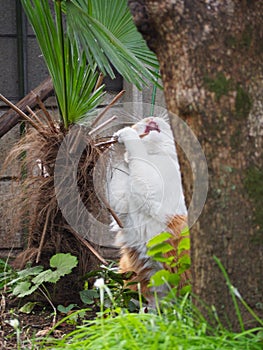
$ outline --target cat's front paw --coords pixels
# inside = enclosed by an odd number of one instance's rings
[[[125,128],[118,130],[115,134],[114,132],[114,137],[116,138],[119,143],[125,143],[127,141],[134,140],[139,138],[139,136],[135,130],[130,127],[125,127]]]

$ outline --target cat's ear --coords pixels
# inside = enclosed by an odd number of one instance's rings
[[[167,113],[166,113],[162,115],[160,115],[160,119],[161,118],[167,123],[170,125],[170,123],[169,118]]]
[[[159,118],[163,120],[167,123],[170,124],[169,117],[167,111],[162,111],[162,113],[160,113],[157,115],[152,115],[146,118]]]

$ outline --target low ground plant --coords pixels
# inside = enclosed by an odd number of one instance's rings
[[[208,321],[195,306],[190,290],[185,289],[183,295],[178,295],[177,288],[180,281],[180,274],[189,268],[190,261],[178,260],[178,271],[176,275],[162,272],[153,277],[150,282],[150,286],[165,283],[168,287],[168,294],[160,301],[156,295],[156,308],[152,309],[145,307],[144,300],[141,294],[139,284],[137,295],[129,293],[127,282],[128,276],[120,274],[116,271],[116,266],[113,262],[107,267],[103,266],[98,270],[85,276],[84,281],[84,291],[79,292],[83,301],[89,308],[72,311],[69,306],[62,307],[62,312],[67,313],[65,317],[51,327],[40,336],[36,336],[28,341],[20,341],[21,331],[18,320],[12,319],[10,324],[16,333],[18,348],[32,349],[71,349],[75,350],[88,349],[117,349],[132,350],[136,349],[157,350],[163,349],[188,350],[198,350],[203,349],[210,350],[261,350],[263,346],[263,321],[250,308],[236,289],[232,284],[221,262],[215,257],[216,261],[224,276],[234,303],[237,317],[240,324],[240,333],[232,332],[224,327],[216,315],[216,309],[209,312],[214,315],[214,322]],[[2,286],[10,288],[10,293],[23,297],[37,290],[47,282],[55,282],[62,275],[70,272],[77,262],[72,256],[56,254],[50,261],[52,269],[44,270],[42,266],[31,267],[19,272],[14,272],[6,263],[1,262],[2,271],[0,282]],[[166,244],[167,234],[163,234],[148,244],[151,257],[161,262],[161,251],[170,249]],[[245,330],[237,298],[259,324],[257,328]],[[54,337],[57,331],[63,324],[71,323],[74,321],[74,330],[68,332],[58,339]],[[91,321],[85,318],[90,309],[90,305],[100,305],[95,317]],[[178,248],[181,252],[189,249],[189,241],[184,239]],[[89,284],[90,278],[96,278],[93,289]],[[164,261],[168,264],[176,263],[171,259]],[[135,305],[135,309],[131,309],[131,302]]]
[[[88,273],[84,276],[84,290],[80,291],[80,298],[84,305],[91,305],[98,304],[100,296],[98,289],[93,284],[95,278],[98,282],[103,280],[103,284],[107,286],[109,293],[105,293],[104,304],[103,302],[104,308],[110,309],[114,309],[116,306],[127,309],[127,310],[132,312],[138,310],[138,303],[135,301],[139,299],[139,293],[129,288],[130,283],[128,281],[133,273],[119,273],[117,264],[113,261],[111,261],[108,266],[101,265],[100,269],[92,271]]]
[[[194,307],[188,294],[182,298],[178,299],[173,303],[166,303],[161,313],[154,311],[150,313],[144,313],[142,307],[140,313],[132,313],[120,308],[116,308],[114,316],[106,310],[97,314],[97,319],[90,321],[85,321],[72,332],[68,334],[58,341],[51,338],[47,338],[41,343],[40,348],[51,349],[123,349],[131,350],[138,349],[160,350],[161,349],[196,350],[205,349],[209,350],[215,349],[222,350],[226,349],[247,350],[258,350],[262,349],[263,343],[263,327],[260,327],[238,333],[234,333],[229,331],[218,324],[218,327],[211,327],[201,314]],[[100,288],[106,292],[106,287]]]
[[[132,350],[136,349],[155,350],[166,349],[181,350],[198,350],[203,349],[210,350],[259,350],[263,348],[263,322],[249,307],[235,288],[231,283],[224,268],[219,260],[215,257],[229,288],[242,331],[238,333],[231,332],[222,325],[216,316],[216,310],[210,310],[215,316],[215,321],[212,326],[194,305],[190,291],[190,286],[184,290],[183,296],[178,296],[177,289],[181,273],[188,269],[190,261],[178,260],[178,272],[176,276],[171,273],[159,273],[151,279],[150,285],[165,283],[169,287],[167,296],[161,301],[156,295],[156,309],[147,310],[139,292],[139,313],[131,312],[126,308],[120,307],[119,299],[114,296],[114,289],[105,282],[104,276],[100,276],[95,283],[100,304],[100,310],[94,320],[85,320],[72,332],[58,340],[48,337],[40,343],[40,348],[51,349],[119,349]],[[149,243],[150,255],[160,261],[164,245],[167,249],[171,248],[165,243],[168,238],[167,234],[163,234]],[[237,297],[258,323],[260,327],[245,330],[241,315],[236,299]],[[190,240],[184,239],[178,248],[181,252],[190,248]],[[69,315],[61,323],[73,316]],[[174,264],[171,258],[167,263]],[[108,301],[110,301],[110,307],[108,307]],[[187,236],[185,231],[183,235]],[[110,283],[114,282],[113,278]]]

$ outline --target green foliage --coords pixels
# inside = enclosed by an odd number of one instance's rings
[[[190,244],[189,229],[185,228],[181,233],[181,239],[178,245],[176,253],[177,257],[173,256],[166,256],[164,255],[174,250],[173,246],[166,241],[173,237],[169,232],[164,232],[154,237],[147,243],[148,251],[148,255],[152,257],[156,261],[163,263],[169,268],[176,268],[177,272],[173,273],[167,270],[163,269],[157,272],[151,277],[150,282],[150,287],[158,287],[165,284],[170,287],[170,292],[168,296],[172,297],[177,294],[178,287],[180,283],[182,274],[190,268],[191,264],[189,255],[183,253],[190,250]],[[180,294],[183,295],[191,291],[190,280],[189,284],[185,285],[180,291]]]
[[[13,276],[14,276],[13,270],[9,264],[5,261],[1,259],[0,260],[0,290],[2,290],[7,283],[11,281]]]
[[[29,281],[43,271],[43,267],[41,266],[37,266],[33,267],[28,267],[20,271],[16,271],[11,268],[7,271],[4,273],[0,275],[0,282],[8,288],[11,287],[12,292],[13,292],[15,288],[18,292],[21,288],[28,288],[32,285]]]
[[[78,304],[70,304],[67,306],[59,305],[57,306],[57,310],[62,313],[67,314],[73,309],[78,306],[76,305]]]
[[[215,315],[215,326],[211,326],[192,302],[192,298],[187,294],[183,297],[177,297],[165,303],[162,312],[153,310],[149,313],[142,312],[138,313],[129,312],[125,309],[116,306],[110,310],[102,310],[94,320],[85,319],[87,309],[78,310],[68,315],[51,328],[49,333],[44,339],[30,339],[30,345],[34,344],[37,349],[69,349],[73,350],[86,349],[122,349],[131,350],[136,349],[157,350],[161,349],[194,350],[200,349],[215,350],[230,350],[234,349],[261,350],[263,345],[263,322],[244,301],[236,288],[232,285],[226,272],[219,260],[215,258],[225,278],[234,302],[239,320],[243,324],[236,300],[237,297],[244,306],[259,323],[259,327],[234,333],[224,328],[218,319],[215,310],[211,310],[211,314]],[[65,323],[79,324],[76,329],[59,339],[51,337],[53,330]],[[99,276],[107,277],[109,273],[113,272],[113,265],[110,269],[102,270]],[[70,304],[67,308],[60,307],[60,312],[67,313],[77,305]],[[155,244],[160,244],[160,239],[156,238]],[[18,320],[17,322],[12,327],[19,327]],[[119,276],[119,281],[124,279]]]
[[[232,285],[229,277],[224,267],[219,259],[215,256],[214,255],[214,259],[218,265],[225,279],[230,292],[238,320],[239,320],[240,327],[242,331],[245,331],[244,322],[243,323],[241,312],[237,302],[238,298],[240,300],[242,304],[256,321],[263,327],[263,322],[244,300],[238,290]]]
[[[190,297],[186,296],[183,298],[174,300],[173,303],[166,304],[166,308],[162,314],[150,313],[130,313],[125,310],[116,310],[114,315],[106,313],[94,320],[84,320],[82,325],[72,332],[66,335],[61,339],[48,338],[44,340],[42,344],[44,349],[69,349],[73,350],[86,349],[116,349],[132,350],[136,349],[157,350],[163,349],[188,350],[206,349],[209,350],[229,350],[238,349],[261,350],[263,345],[262,332],[263,328],[257,328],[239,333],[231,333],[219,325],[213,329],[191,302]],[[67,321],[68,317],[58,323]]]
[[[37,302],[28,302],[22,306],[19,310],[19,312],[26,313],[26,314],[30,314],[36,305],[41,304]]]
[[[123,76],[128,81],[135,84],[139,88],[146,84],[145,78],[156,84],[156,74],[146,67],[151,67],[155,69],[159,66],[155,55],[149,50],[141,36],[137,31],[125,0],[88,0],[54,1],[54,16],[52,16],[49,0],[21,0],[24,9],[36,35],[41,50],[53,82],[62,121],[66,129],[71,123],[76,123],[82,119],[93,115],[96,108],[101,104],[104,93],[104,85],[96,89],[96,84],[98,76],[98,69],[114,78],[113,65]],[[63,19],[62,6],[66,14]]]
[[[219,260],[215,258],[225,278],[231,294],[237,312],[237,316],[240,321],[243,329],[243,321],[236,301],[236,297],[240,299],[243,305],[259,323],[259,327],[248,330],[243,330],[239,333],[234,333],[224,328],[217,317],[216,312],[213,307],[210,311],[214,315],[216,326],[211,326],[194,305],[188,294],[181,298],[175,298],[169,302],[165,303],[161,314],[159,309],[150,313],[131,313],[124,309],[116,308],[114,312],[102,311],[95,320],[83,320],[82,325],[78,326],[76,330],[66,335],[61,339],[47,338],[41,344],[46,349],[124,349],[128,350],[141,349],[157,350],[162,349],[193,350],[201,349],[216,350],[228,350],[237,349],[261,350],[263,343],[263,321],[250,308],[242,298],[236,288],[233,287],[225,270]],[[59,322],[57,326],[69,319],[69,315]],[[76,318],[82,310],[72,315]],[[158,237],[154,243],[160,244],[160,240]]]
[[[164,254],[169,252],[174,249],[173,248],[169,243],[163,242],[158,244],[157,244],[151,247],[148,251],[148,255],[154,257],[157,253],[161,253]]]
[[[15,272],[14,270],[10,270],[10,276],[5,275],[2,279],[7,284],[5,285],[12,288],[12,294],[21,298],[30,295],[41,287],[45,283],[55,283],[63,276],[70,273],[77,264],[77,258],[68,253],[68,254],[59,253],[50,258],[50,266],[56,269],[55,270],[47,269],[49,270],[44,270],[43,266],[28,267],[20,271]]]
[[[55,13],[55,21],[53,18],[48,0],[22,0],[23,7],[33,28],[48,69],[52,79],[62,120],[66,128],[72,123],[75,123],[81,119],[92,115],[96,107],[101,103],[104,92],[102,86],[95,90],[97,76],[95,60],[92,65],[87,66],[86,59],[84,53],[79,53],[75,42],[71,42],[67,33],[63,33],[61,7],[61,1],[54,1]]]
[[[163,269],[158,271],[151,277],[151,281],[150,285],[156,287],[160,286],[167,283],[172,284],[178,285],[180,281],[180,278],[178,274],[175,274]]]
[[[99,294],[97,290],[91,289],[92,290],[87,289],[86,290],[80,291],[80,296],[81,300],[84,304],[88,304],[89,305],[94,304],[95,300],[99,298]]]
[[[115,263],[113,262],[108,266],[102,266],[100,270],[92,271],[84,276],[87,281],[91,279],[94,280],[94,278],[99,279],[103,279],[105,284],[110,292],[110,297],[106,292],[104,303],[105,308],[112,308],[116,306],[129,309],[134,311],[138,307],[133,303],[132,299],[139,299],[138,293],[130,289],[129,287],[132,283],[126,282],[131,278],[132,273],[123,274],[116,272],[117,268]],[[88,289],[89,283],[86,283],[86,288],[80,292],[80,296],[81,300],[84,304],[91,305],[97,305],[99,298],[99,294],[98,290],[93,287],[93,289]]]
[[[81,52],[83,48],[90,65],[95,60],[99,68],[104,74],[114,78],[114,74],[111,65],[113,65],[126,80],[134,84],[139,88],[146,83],[144,79],[150,80],[155,84],[156,73],[147,69],[145,65],[158,69],[158,62],[154,54],[148,48],[140,33],[137,30],[133,22],[131,14],[127,6],[127,0],[72,0],[66,2],[66,10],[69,35],[72,41],[76,41]]]
[[[164,232],[160,233],[161,234],[155,236],[148,241],[147,246],[149,249],[150,248],[164,242],[165,241],[172,237],[172,234],[168,232]],[[151,249],[147,250],[149,251]]]

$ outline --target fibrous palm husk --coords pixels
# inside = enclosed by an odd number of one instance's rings
[[[80,290],[79,279],[86,273],[98,267],[102,262],[106,264],[105,260],[98,254],[99,246],[90,242],[76,232],[65,219],[58,204],[54,182],[54,171],[55,165],[58,160],[58,153],[63,142],[72,129],[66,130],[49,116],[45,115],[41,111],[41,116],[32,112],[32,124],[20,141],[11,151],[7,160],[9,164],[15,159],[20,158],[20,193],[14,199],[13,205],[16,209],[16,218],[12,223],[13,229],[25,232],[27,244],[26,248],[15,260],[13,265],[18,268],[23,268],[27,262],[37,263],[49,268],[50,257],[59,252],[70,253],[78,258],[78,265],[73,274],[62,282],[67,284],[60,289],[64,295],[66,286],[69,285],[72,292]],[[93,184],[93,173],[96,162],[108,146],[99,144],[105,139],[90,137],[88,130],[80,126],[74,126],[74,132],[67,145],[75,152],[81,143],[85,142],[85,146],[81,152],[77,168],[77,181],[80,197],[71,201],[66,197],[71,208],[77,208],[80,200],[91,214],[100,220],[107,221],[109,208],[103,208],[96,195]],[[70,164],[66,163],[75,160],[69,156],[65,165],[65,172],[63,173],[64,189],[65,196],[71,191],[67,186],[67,174],[71,173]],[[58,297],[57,302],[61,302],[62,298]],[[68,299],[74,300],[71,294]]]

